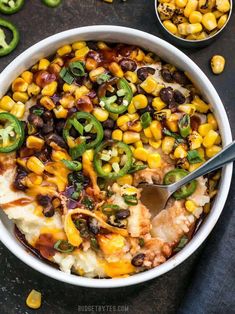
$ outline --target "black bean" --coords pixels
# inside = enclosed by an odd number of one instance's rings
[[[37,157],[43,162],[46,162],[50,160],[51,150],[50,148],[46,147],[44,149],[39,152],[36,152],[35,155]]]
[[[153,107],[150,105],[146,105],[148,106],[144,108],[139,110],[138,113],[139,111],[140,115],[144,114],[145,112],[149,112],[151,116],[153,116],[155,111]]]
[[[57,123],[56,121],[55,129],[58,134],[62,135],[62,134],[65,124],[66,121],[62,119],[60,119]]]
[[[124,219],[128,218],[130,215],[130,210],[126,209],[127,210],[121,210],[117,212],[115,216],[116,216],[116,218],[121,220]]]
[[[162,101],[166,103],[168,106],[174,99],[174,92],[172,88],[170,87],[166,87],[168,88],[163,88],[160,90],[160,94],[159,95]]]
[[[37,194],[37,200],[38,204],[42,206],[43,208],[43,213],[45,217],[51,217],[53,216],[55,211],[54,210],[52,203],[52,199],[51,197],[47,195],[43,195],[39,194],[38,196]]]
[[[36,128],[42,128],[44,123],[42,118],[39,116],[33,113],[30,113],[28,117],[28,122]]]
[[[117,219],[115,215],[112,215],[108,218],[107,223],[109,224],[116,227],[121,228],[126,228],[127,224],[127,220],[122,219],[122,220]]]
[[[104,132],[104,138],[107,139],[111,139],[112,137],[112,130],[108,129],[105,129]]]
[[[51,204],[47,207],[43,208],[43,212],[44,216],[48,218],[54,216],[55,211],[52,205]]]
[[[140,80],[143,81],[149,76],[147,75],[153,75],[155,73],[155,69],[150,67],[142,67],[137,70],[137,75]]]
[[[119,63],[119,64],[124,72],[128,71],[132,71],[132,72],[136,70],[137,66],[136,62],[133,60],[126,58],[124,58],[120,60]]]
[[[42,132],[44,135],[50,133],[54,131],[54,123],[53,119],[51,119],[46,122],[44,124],[42,128]]]
[[[17,190],[22,190],[22,191],[26,190],[27,187],[22,183],[22,181],[27,175],[28,174],[23,168],[19,167],[18,167],[15,179],[13,183],[14,188],[19,189]]]
[[[68,112],[68,118],[72,116],[72,115],[78,111],[78,108],[77,107],[73,107],[69,109]]]
[[[89,41],[88,40],[87,45],[89,48],[89,49],[94,50],[98,50],[98,47],[96,42],[94,41]]]
[[[189,81],[185,74],[181,71],[176,71],[173,73],[173,77],[175,81],[176,82],[181,85],[185,85],[189,83]]]
[[[97,235],[99,233],[100,229],[98,222],[98,221],[94,218],[89,217],[88,222],[88,228],[93,234]]]
[[[139,94],[147,94],[145,92],[139,84],[137,85],[136,86],[138,95]]]
[[[185,103],[186,99],[184,95],[178,90],[175,90],[174,93],[174,99],[177,104],[181,104]]]
[[[173,82],[174,81],[173,76],[169,69],[165,68],[164,67],[161,71],[161,73],[163,80],[169,83]]]
[[[60,136],[54,133],[50,133],[52,134],[49,134],[45,137],[46,143],[49,147],[52,144],[50,143],[54,143],[61,147],[66,149],[67,147],[67,146],[63,138]]]
[[[47,121],[52,119],[53,117],[53,115],[51,111],[46,110],[46,112],[45,110],[41,116],[44,121],[44,122],[48,122]]]
[[[115,124],[114,120],[113,120],[109,118],[110,119],[108,119],[102,123],[103,127],[104,128],[113,129]]]
[[[133,266],[139,267],[142,266],[144,261],[145,255],[144,253],[141,253],[137,254],[137,255],[133,257],[131,262]]]

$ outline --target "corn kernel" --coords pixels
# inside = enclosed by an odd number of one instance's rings
[[[14,92],[13,94],[13,98],[16,102],[20,101],[18,102],[26,103],[29,98],[28,94],[25,92]]]
[[[217,27],[217,22],[215,17],[213,13],[207,13],[203,15],[202,19],[202,23],[205,28],[209,31],[211,31]]]
[[[32,186],[35,185],[42,185],[40,184],[44,181],[43,180],[42,176],[34,174],[35,173],[30,173],[27,177],[30,182]]]
[[[207,148],[208,148],[214,145],[215,142],[218,136],[218,133],[216,131],[212,130],[210,130],[206,135],[203,140],[203,146]]]
[[[147,161],[148,157],[148,151],[146,149],[142,148],[137,148],[134,150],[134,154],[133,154],[136,159],[144,161]]]
[[[190,149],[193,150],[201,147],[201,145],[203,141],[202,137],[198,132],[194,131],[189,135],[189,137]]]
[[[174,157],[177,159],[181,158],[182,159],[186,157],[187,157],[187,152],[182,145],[178,145],[175,150],[174,153]]]
[[[43,172],[45,168],[44,164],[37,158],[37,157],[33,156],[29,158],[27,162],[27,168],[31,171],[39,175],[41,175]]]
[[[40,308],[41,306],[41,293],[33,289],[28,296],[26,300],[26,304],[29,308],[36,309]]]
[[[120,130],[117,129],[113,131],[112,134],[112,139],[118,141],[122,141],[123,136],[123,132]]]
[[[125,72],[125,75],[124,75],[126,79],[130,82],[134,84],[136,83],[138,79],[137,74],[136,72],[129,71]]]
[[[102,170],[107,174],[111,172],[112,170],[112,166],[108,163],[107,163],[102,166]]]
[[[87,54],[89,51],[90,50],[89,47],[88,48],[87,46],[80,49],[75,51],[75,57],[79,59],[84,59]]]
[[[157,82],[153,76],[149,76],[140,84],[141,88],[147,93],[151,93],[150,94],[154,92],[157,87]],[[137,97],[136,95],[135,97]]]
[[[194,212],[197,207],[195,203],[191,200],[187,200],[185,203],[185,206],[187,210],[188,211],[192,213]]]
[[[128,107],[128,113],[132,114],[136,112],[136,109],[132,101],[131,102]]]
[[[185,7],[184,12],[184,16],[188,18],[189,18],[189,17],[192,12],[197,10],[198,2],[197,0],[188,0],[188,1]]]
[[[10,111],[13,107],[15,105],[15,101],[9,96],[5,95],[7,96],[3,96],[0,101],[0,109],[1,109],[5,111]]]
[[[207,116],[207,122],[212,125],[213,130],[217,130],[218,128],[218,124],[216,120],[214,115],[211,113],[210,112]]]
[[[175,2],[176,6],[180,8],[184,8],[187,4],[187,0],[176,0]]]
[[[117,179],[117,183],[122,186],[127,184],[128,185],[132,185],[133,182],[133,178],[131,174],[127,174]]]
[[[25,105],[23,103],[19,102],[17,102],[13,107],[10,112],[12,114],[18,118],[20,119],[23,118],[25,111]]]
[[[198,7],[199,11],[204,14],[210,12],[211,12],[215,5],[215,0],[199,0]]]
[[[135,148],[143,148],[143,144],[141,140],[139,141],[138,141],[135,143],[134,144]]]
[[[136,132],[129,131],[125,131],[127,132],[124,132],[123,137],[123,142],[126,144],[131,144],[136,142],[140,140],[140,134]]]
[[[56,92],[58,83],[55,81],[52,82],[48,84],[42,89],[41,94],[45,96],[53,96],[55,93]]]
[[[110,50],[110,49],[106,43],[104,42],[98,42],[97,45],[100,50]]]
[[[55,161],[60,161],[64,159],[67,160],[71,160],[71,158],[67,152],[66,151],[54,150],[53,148],[51,155],[52,160]]]
[[[103,122],[107,120],[109,116],[109,112],[107,110],[97,107],[95,108],[94,109],[92,113],[97,119],[98,121]]]
[[[206,155],[209,159],[210,158],[214,156],[219,153],[222,149],[220,146],[214,145],[213,146],[206,148]]]
[[[206,124],[201,124],[198,129],[199,134],[204,137],[205,137],[208,132],[213,129],[212,125],[208,123],[204,123]]]
[[[126,124],[130,121],[130,119],[127,115],[124,115],[120,116],[117,120],[117,126],[120,127]]]
[[[172,151],[174,147],[175,141],[175,139],[173,137],[167,136],[162,140],[162,149],[163,153],[168,154],[170,154]]]
[[[216,19],[219,19],[223,14],[224,13],[218,10],[214,10],[216,11],[213,11],[214,16],[215,14]]]
[[[195,113],[196,109],[195,105],[191,104],[186,104],[184,105],[180,105],[178,106],[178,110],[186,113],[190,115],[193,115]]]
[[[40,104],[46,108],[46,109],[51,110],[55,108],[55,105],[52,99],[47,96],[43,96],[40,100]]]
[[[31,84],[33,80],[33,73],[29,71],[24,71],[21,75],[22,79],[28,84]]]
[[[211,59],[211,68],[214,74],[221,74],[223,72],[225,65],[225,58],[223,56],[219,55],[214,55]]]
[[[50,64],[50,61],[46,59],[41,59],[39,62],[38,66],[38,70],[47,70]]]
[[[61,105],[57,106],[57,107],[53,109],[53,111],[57,119],[66,118],[68,114],[68,110],[66,109]]]
[[[156,111],[159,111],[166,107],[166,103],[162,101],[160,97],[155,97],[152,102],[152,105]]]
[[[115,62],[113,62],[109,65],[109,69],[112,74],[120,78],[122,78],[124,75],[123,71],[119,64]]]
[[[157,169],[157,168],[161,167],[161,157],[159,153],[152,153],[154,154],[149,154],[149,155],[147,160],[149,168],[153,169]]]
[[[69,45],[65,45],[63,46],[57,50],[57,54],[60,56],[63,56],[68,54],[71,53],[72,49],[73,48]]]
[[[187,26],[190,24],[186,22],[182,22],[184,23],[180,23],[178,26],[178,30],[179,34],[184,36],[188,35],[187,30]]]
[[[200,163],[190,164],[189,166],[189,170],[188,168],[189,172],[193,172],[194,171],[198,168],[203,164],[201,161]]]
[[[75,42],[72,44],[72,48],[75,52],[75,50],[83,49],[82,48],[86,47],[86,42],[84,41],[77,41],[79,42]]]
[[[151,139],[149,139],[149,145],[155,149],[158,149],[161,145],[162,141],[160,140],[155,141]]]
[[[153,136],[152,132],[151,131],[150,127],[148,127],[143,130],[144,132],[144,134],[147,139],[151,139]]]
[[[98,76],[106,72],[105,68],[103,67],[99,67],[89,72],[89,77],[92,82],[96,82]]]
[[[86,65],[85,63],[86,68],[88,71],[92,71],[92,70],[96,69],[98,64],[96,60],[92,58],[87,58],[86,61]]]
[[[194,11],[190,13],[189,18],[190,23],[194,24],[195,23],[200,23],[202,20],[202,16],[201,12],[197,11]]]
[[[217,26],[218,29],[220,29],[226,24],[227,20],[227,15],[226,14],[222,16],[221,16],[218,21]]]
[[[151,122],[150,127],[151,133],[152,133],[154,138],[156,139],[154,140],[160,140],[162,137],[162,126],[160,122],[155,120]]]
[[[30,97],[32,96],[36,96],[40,93],[40,89],[41,90],[39,86],[34,83],[31,83],[28,87],[27,92]]]
[[[128,128],[130,131],[141,132],[142,128],[141,122],[140,121],[136,121],[134,122],[128,126]]]
[[[164,26],[170,33],[175,34],[177,33],[177,28],[175,24],[174,24],[169,20],[164,20],[163,23]]]
[[[143,60],[145,56],[144,52],[140,49],[138,47],[137,51],[137,54],[135,58],[136,60],[140,62],[143,61]]]
[[[207,113],[209,109],[210,108],[208,104],[205,103],[202,99],[197,96],[196,95],[192,101],[192,104],[195,106],[197,111],[201,113]]]
[[[217,10],[219,10],[221,12],[225,13],[229,11],[230,9],[230,2],[227,0],[216,0],[216,6]]]
[[[31,149],[41,150],[44,145],[45,141],[42,139],[38,137],[34,136],[30,135],[32,136],[28,136],[26,142],[26,146]]]
[[[202,25],[200,23],[196,23],[194,24],[189,24],[186,26],[186,30],[187,34],[195,34],[200,32],[201,30],[202,32]]]
[[[12,84],[12,91],[15,92],[26,92],[28,87],[28,83],[22,78],[19,77],[15,79]]]
[[[142,94],[137,94],[139,95],[134,96],[132,100],[133,101],[133,105],[134,105],[136,109],[143,109],[147,107],[148,103],[147,97],[146,96]]]

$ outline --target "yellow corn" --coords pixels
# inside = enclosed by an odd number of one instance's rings
[[[144,161],[147,161],[148,155],[148,151],[146,149],[142,148],[137,148],[134,150],[134,154],[133,154],[136,159]]]
[[[150,127],[151,132],[153,135],[155,139],[156,140],[160,140],[162,137],[162,126],[160,122],[155,120],[151,122]]]
[[[176,9],[175,4],[171,3],[160,3],[158,6],[158,10],[161,20],[168,20],[172,18],[174,14],[175,10]]]
[[[162,140],[162,149],[163,153],[168,154],[170,154],[172,151],[174,147],[175,141],[175,139],[173,137],[167,136]]]
[[[181,158],[182,159],[186,157],[187,157],[187,152],[184,147],[183,145],[178,145],[175,150],[174,153],[174,157],[177,159]]]
[[[40,308],[41,306],[41,293],[33,289],[28,296],[26,300],[26,304],[29,308],[36,309]]]
[[[127,115],[123,115],[121,116],[117,119],[117,123],[116,121],[118,127],[121,127],[126,124],[130,121],[130,119]]]
[[[65,45],[63,46],[57,50],[57,53],[60,57],[70,53],[72,51],[72,47],[69,45]]]
[[[125,131],[127,132],[124,132],[123,137],[123,142],[127,144],[131,144],[136,142],[140,140],[140,134],[136,132],[129,131]]]
[[[75,42],[72,44],[72,48],[75,52],[75,50],[83,49],[82,48],[86,47],[86,42],[84,41],[77,41],[79,42]]]
[[[157,87],[157,82],[153,76],[149,76],[140,84],[141,88],[147,93],[151,93],[150,94],[154,92]]]
[[[132,100],[128,107],[128,113],[131,114],[132,114],[136,112],[136,109],[133,103],[133,102]]]
[[[167,119],[166,123],[168,128],[171,130],[169,131],[176,132],[178,131],[178,121],[176,120],[171,120],[170,118],[168,119]]]
[[[131,174],[127,174],[117,179],[117,183],[122,186],[127,184],[128,185],[132,185],[133,182],[133,178]]]
[[[216,11],[213,11],[214,16],[215,14],[216,19],[219,19],[223,14],[224,13],[218,10],[214,10]]]
[[[64,60],[60,57],[56,57],[52,62],[52,64],[56,64],[60,66],[61,68],[64,64]]]
[[[197,10],[198,2],[197,0],[188,0],[188,1],[185,7],[184,12],[184,16],[188,18],[189,18],[189,17],[192,12]]]
[[[75,92],[76,88],[80,88],[78,87],[74,84],[70,84],[64,83],[63,86],[63,90],[64,92],[68,92],[72,94]]]
[[[211,68],[214,74],[221,74],[223,72],[225,65],[225,58],[223,56],[219,55],[214,55],[211,59]]]
[[[35,96],[39,94],[40,92],[40,87],[34,83],[31,83],[28,87],[27,92],[30,97],[33,96]]]
[[[162,101],[160,97],[155,97],[152,102],[152,105],[156,111],[159,111],[166,107],[166,104]]]
[[[207,148],[208,148],[214,145],[215,142],[218,136],[218,133],[216,131],[212,130],[210,130],[206,135],[203,140],[203,146]]]
[[[138,141],[135,143],[134,144],[135,148],[143,148],[143,144],[141,140],[139,141]]]
[[[211,12],[215,5],[215,0],[199,0],[198,7],[198,8],[200,12],[205,14],[206,13]]]
[[[137,54],[135,58],[136,60],[140,62],[143,61],[143,60],[145,56],[144,52],[140,49],[138,47],[137,51]]]
[[[149,168],[154,169],[156,169],[160,167],[161,165],[161,157],[159,153],[152,153],[154,154],[149,154],[147,161],[148,163]]]
[[[46,59],[44,59],[44,58],[40,60],[38,66],[38,70],[47,70],[50,64],[50,61]]]
[[[222,140],[220,135],[218,135],[216,140],[215,143],[217,145],[221,144],[221,142]]]
[[[45,141],[42,139],[38,137],[34,136],[30,135],[32,136],[28,136],[26,142],[26,146],[31,149],[41,150],[44,145]]]
[[[98,42],[97,45],[100,50],[110,50],[110,49],[106,43],[104,42]]]
[[[149,139],[149,145],[155,149],[158,149],[161,145],[162,141],[160,140],[155,141],[151,139]]]
[[[27,177],[29,180],[31,184],[31,186],[36,185],[41,185],[41,184],[43,180],[42,176],[34,174],[35,173],[30,173]]]
[[[94,109],[92,113],[97,119],[98,121],[103,122],[107,120],[109,116],[109,112],[107,110],[97,107],[95,108]]]
[[[29,98],[28,94],[25,92],[14,92],[13,95],[13,99],[17,102],[19,101],[23,103],[27,102],[27,101]]]
[[[87,54],[89,51],[90,50],[89,47],[85,46],[87,47],[84,47],[80,49],[75,51],[75,57],[80,59],[84,59]]]
[[[190,171],[188,172],[193,172],[194,171],[198,168],[203,164],[201,161],[200,163],[190,164],[188,170]]]
[[[10,112],[12,114],[18,118],[20,119],[24,116],[25,110],[25,105],[22,103],[20,102],[18,102],[15,104],[14,105]]]
[[[197,40],[202,40],[208,37],[208,34],[204,31],[203,31],[198,35],[197,36]]]
[[[195,105],[197,111],[201,113],[207,113],[210,107],[209,106],[209,105],[204,102],[200,97],[196,96],[195,96],[192,102],[193,105]]]
[[[186,30],[187,34],[194,34],[199,33],[202,29],[202,25],[200,23],[197,23],[193,24],[189,24],[186,26]]]
[[[136,72],[128,71],[124,73],[124,75],[126,79],[130,82],[134,84],[136,83],[138,79],[137,74]]]
[[[29,71],[24,71],[21,75],[22,79],[28,84],[31,84],[33,80],[33,73]]]
[[[184,23],[180,23],[178,26],[178,31],[180,35],[186,36],[188,34],[187,31],[187,26],[190,24],[186,22],[182,22]]]
[[[86,59],[86,63],[85,65],[87,70],[90,71],[96,69],[98,64],[96,60],[92,58],[88,58]]]
[[[66,109],[61,105],[57,106],[57,107],[53,109],[53,111],[57,119],[66,118],[68,114],[68,110]]]
[[[222,16],[221,16],[218,21],[217,26],[218,29],[220,29],[226,24],[227,20],[227,14],[226,14]]]
[[[107,174],[111,172],[112,171],[112,167],[111,164],[107,163],[102,166],[102,170]]]
[[[202,19],[202,23],[205,28],[209,31],[211,31],[217,27],[217,22],[215,17],[213,13],[207,13],[203,15]]]
[[[196,23],[200,23],[202,19],[202,15],[201,12],[197,11],[194,11],[190,13],[189,18],[189,22],[193,24]]]
[[[141,122],[139,121],[135,121],[134,123],[130,124],[130,126],[128,128],[130,131],[141,132],[142,128]]]
[[[89,76],[91,81],[94,82],[95,82],[98,76],[106,72],[105,68],[103,67],[99,67],[89,72]]]
[[[122,141],[123,136],[123,132],[120,130],[117,129],[113,131],[112,134],[112,139],[118,141]]]
[[[204,137],[205,137],[208,132],[213,129],[212,125],[208,123],[204,123],[206,124],[201,124],[198,129],[199,134]]]
[[[11,110],[15,104],[15,102],[11,97],[6,95],[7,96],[3,96],[0,101],[0,109],[4,110],[5,111],[11,111]]]
[[[185,203],[185,206],[187,210],[188,211],[192,213],[194,212],[197,207],[195,203],[191,200],[187,200]]]
[[[26,92],[28,87],[28,83],[22,78],[19,77],[13,81],[12,86],[12,91],[15,92]]]
[[[193,115],[195,113],[196,109],[195,105],[190,104],[186,104],[184,105],[180,105],[178,106],[178,110],[186,113],[190,115]]]
[[[206,155],[209,159],[210,158],[214,156],[222,150],[222,148],[220,146],[214,145],[208,148],[206,148]]]
[[[218,124],[216,120],[214,115],[211,113],[210,112],[207,116],[207,122],[212,125],[213,130],[217,130],[218,128]]]
[[[148,103],[147,97],[146,96],[142,94],[137,94],[139,95],[134,96],[132,100],[133,102],[133,104],[137,110],[139,109],[143,109],[147,107]]]
[[[120,78],[122,78],[124,75],[123,71],[119,64],[115,62],[113,62],[109,65],[109,69],[112,74]]]
[[[42,89],[41,94],[45,96],[53,96],[55,93],[56,92],[58,83],[55,81],[53,82],[52,82],[48,84]]]
[[[187,4],[187,0],[176,0],[175,2],[176,6],[180,8],[184,8]]]
[[[143,130],[144,132],[144,136],[145,134],[146,138],[150,139],[154,136],[153,135],[151,131],[150,127],[148,127]]]
[[[37,158],[37,157],[33,156],[29,158],[27,162],[27,168],[31,171],[39,175],[41,175],[43,172],[45,168],[44,164]]]
[[[189,135],[189,137],[190,149],[193,150],[201,147],[201,145],[203,141],[202,137],[198,132],[194,131]]]
[[[64,159],[67,160],[71,160],[71,158],[66,151],[54,150],[52,150],[51,157],[53,161],[60,161]]]
[[[74,97],[70,94],[66,94],[59,100],[61,101],[59,101],[62,106],[67,109],[70,108],[72,108],[74,106],[75,102],[75,101]]]
[[[153,96],[159,96],[159,94],[162,88],[166,87],[165,86],[159,83],[158,83],[155,89],[152,93]]]
[[[229,11],[230,9],[230,2],[227,0],[216,0],[216,6],[217,10],[219,10],[221,12],[225,13]]]
[[[177,33],[177,28],[175,24],[174,24],[169,20],[164,20],[163,23],[164,26],[170,33],[175,34]]]
[[[144,56],[144,62],[146,63],[153,64],[154,62],[154,58],[152,57],[154,57],[153,53],[150,52],[148,53]]]
[[[46,108],[46,109],[51,110],[55,108],[55,105],[51,98],[47,96],[43,96],[40,100],[40,104]]]
[[[75,90],[75,96],[76,100],[77,100],[83,96],[87,95],[90,91],[89,90],[86,86],[80,86],[82,87],[77,87]]]

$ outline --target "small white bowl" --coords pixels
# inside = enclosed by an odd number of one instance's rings
[[[71,43],[78,40],[99,40],[124,43],[140,46],[155,53],[168,62],[173,64],[180,69],[187,72],[193,82],[199,89],[207,101],[212,105],[214,112],[219,124],[223,145],[227,145],[232,142],[231,130],[225,110],[221,101],[215,89],[206,76],[192,60],[179,50],[165,41],[147,33],[134,29],[107,25],[109,26],[91,26],[74,29],[59,33],[37,43],[17,57],[14,61],[10,63],[0,75],[0,98],[6,93],[12,81],[26,69],[27,69],[37,62],[41,58],[53,54],[60,46]],[[22,261],[36,270],[48,276],[60,281],[80,286],[96,288],[109,288],[127,286],[143,282],[159,276],[174,268],[188,258],[202,243],[207,237],[213,228],[221,213],[228,194],[231,181],[232,171],[233,166],[230,164],[223,168],[218,194],[212,207],[211,211],[191,241],[187,244],[185,248],[163,264],[155,268],[126,278],[108,279],[92,279],[64,273],[28,253],[15,237],[13,231],[13,225],[8,219],[4,213],[0,209],[0,239],[5,246]]]

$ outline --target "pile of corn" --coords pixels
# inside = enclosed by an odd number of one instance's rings
[[[202,40],[213,35],[221,29],[225,25],[227,21],[230,8],[230,0],[159,0],[158,8],[157,9],[161,20],[164,26],[168,31],[176,36],[190,40]]]

